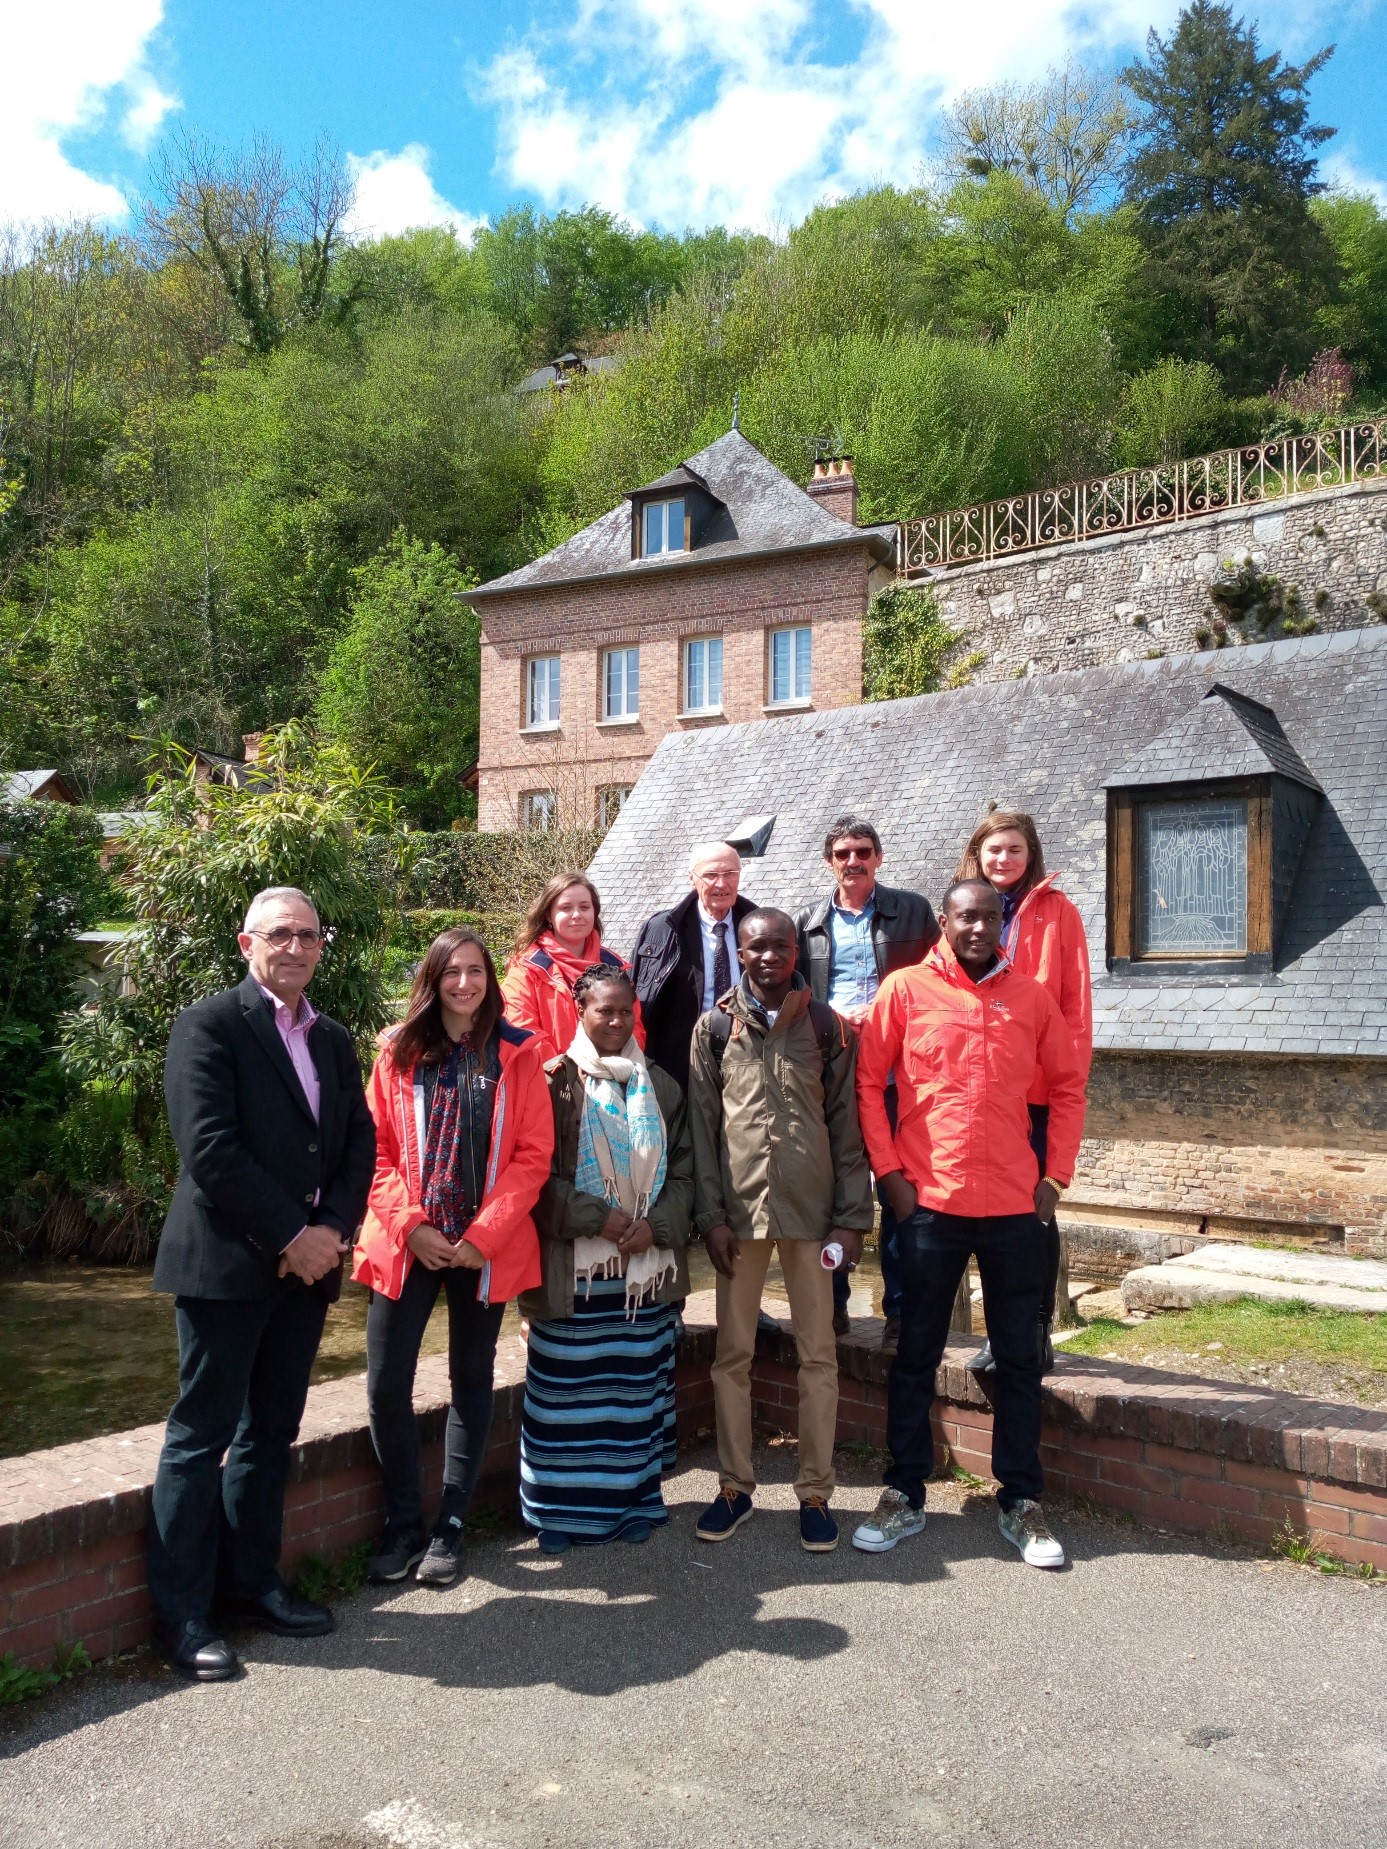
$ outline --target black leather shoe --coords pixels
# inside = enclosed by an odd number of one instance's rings
[[[177,1672],[195,1681],[224,1681],[237,1676],[240,1666],[237,1657],[210,1622],[203,1618],[180,1623],[156,1622],[154,1633],[155,1648],[169,1666]]]
[[[242,1623],[250,1623],[284,1636],[309,1637],[327,1634],[335,1628],[332,1612],[326,1607],[301,1597],[280,1584],[258,1598],[235,1597],[227,1606],[227,1613]]]
[[[997,1369],[989,1340],[984,1340],[983,1345],[971,1359],[964,1364],[964,1370],[977,1375],[993,1374]]]

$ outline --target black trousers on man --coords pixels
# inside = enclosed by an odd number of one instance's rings
[[[914,1507],[922,1506],[935,1458],[930,1414],[935,1396],[935,1375],[947,1341],[955,1296],[971,1255],[977,1258],[987,1325],[996,1365],[992,1460],[1002,1507],[1042,1496],[1043,1478],[1039,1455],[1042,1382],[1040,1318],[1047,1280],[1048,1254],[1046,1233],[1035,1213],[984,1218],[956,1216],[921,1208],[897,1226],[897,1246],[903,1295],[900,1341],[888,1380],[887,1447],[892,1460],[883,1480],[905,1494]]]
[[[284,1503],[291,1458],[328,1307],[326,1292],[289,1276],[267,1296],[248,1301],[175,1297],[175,1315],[179,1346],[179,1398],[170,1416],[152,1495],[148,1542],[149,1585],[156,1617],[172,1624],[210,1616],[216,1596],[262,1597],[278,1584]]]

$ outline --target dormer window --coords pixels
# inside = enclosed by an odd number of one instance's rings
[[[1300,859],[1322,801],[1322,791],[1269,708],[1217,683],[1202,700],[1108,780],[1108,963],[1113,977],[1130,981],[1227,982],[1272,975]]]
[[[661,501],[647,502],[642,511],[642,556],[651,557],[687,550],[687,517],[685,499],[681,497]]]

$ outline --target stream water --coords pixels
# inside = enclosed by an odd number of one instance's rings
[[[176,1396],[177,1358],[171,1298],[152,1292],[149,1271],[59,1262],[48,1266],[0,1266],[0,1458],[163,1420]],[[317,1382],[364,1369],[367,1292],[349,1282],[330,1312],[313,1377]],[[881,1284],[877,1253],[871,1248],[855,1276],[850,1313],[864,1317],[879,1308]],[[422,1344],[425,1355],[446,1351],[446,1307],[441,1297]],[[715,1279],[701,1245],[690,1255],[693,1289],[709,1289]],[[784,1313],[784,1288],[778,1265],[772,1265],[766,1293]],[[515,1334],[520,1321],[513,1305],[508,1310],[502,1333]]]

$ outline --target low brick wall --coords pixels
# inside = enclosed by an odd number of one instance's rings
[[[1165,1529],[1264,1542],[1288,1520],[1345,1559],[1387,1569],[1387,1414],[1084,1358],[1062,1356],[1046,1388],[1044,1459],[1050,1487]],[[94,1660],[131,1648],[148,1638],[151,1622],[144,1563],[145,1513],[164,1428],[150,1427],[0,1461],[0,1653],[43,1666],[59,1647],[81,1640]],[[285,1568],[310,1551],[335,1556],[379,1530],[383,1504],[365,1418],[362,1375],[313,1388],[298,1445],[286,1507]],[[987,1394],[963,1366],[972,1345],[951,1345],[938,1377],[937,1429],[956,1464],[988,1478],[991,1414]],[[880,1324],[866,1321],[840,1345],[839,1441],[882,1445],[887,1364],[876,1348]],[[482,1506],[515,1506],[524,1344],[511,1338],[498,1349],[496,1415],[477,1499]],[[677,1379],[680,1442],[712,1428],[712,1293],[690,1299]],[[761,1335],[753,1375],[753,1415],[764,1430],[794,1430],[796,1401],[794,1339]],[[446,1402],[446,1363],[438,1356],[420,1363],[416,1397],[423,1429],[426,1490],[438,1495]]]

